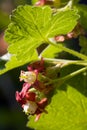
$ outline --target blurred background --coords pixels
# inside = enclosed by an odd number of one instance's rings
[[[25,65],[26,66],[22,67],[12,70],[1,76],[0,77],[0,130],[28,130],[30,129],[26,127],[27,120],[28,120],[26,115],[23,113],[21,108],[19,104],[16,102],[15,97],[15,91],[18,90],[20,91],[21,87],[21,83],[19,81],[20,70],[25,68],[27,66]],[[0,57],[0,68],[1,70],[3,64],[8,57],[9,59],[9,53],[8,55],[7,53],[7,49],[8,45],[7,44],[4,40],[3,38],[4,34],[4,32],[10,22],[9,17],[9,16],[11,13],[11,11],[19,5],[31,4],[31,0],[0,0],[0,56],[1,57],[6,54],[7,54],[4,58],[3,56],[3,59],[5,58],[5,60],[2,60]],[[87,0],[80,0],[81,5],[82,3],[87,4]],[[36,0],[32,0],[34,1]]]

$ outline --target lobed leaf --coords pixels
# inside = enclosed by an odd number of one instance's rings
[[[18,62],[16,63],[18,64],[13,67],[14,66],[10,66],[9,65],[9,70],[18,66],[28,63],[31,59],[31,57],[35,49],[43,43],[46,43],[47,41],[50,37],[54,37],[56,35],[66,34],[72,30],[75,26],[77,23],[77,19],[79,18],[78,13],[72,10],[64,11],[60,11],[55,14],[52,13],[52,9],[48,6],[39,7],[35,7],[27,5],[24,6],[20,6],[15,10],[13,12],[11,16],[11,24],[9,25],[7,30],[5,34],[5,38],[7,42],[9,45],[8,51],[14,56],[14,54]],[[14,62],[9,64],[12,64],[16,61],[11,60],[8,62]],[[4,69],[7,70],[8,70],[8,69]]]

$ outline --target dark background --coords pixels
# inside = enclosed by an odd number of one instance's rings
[[[26,115],[23,113],[21,108],[19,104],[16,102],[15,97],[15,91],[18,90],[20,91],[21,87],[21,83],[19,82],[19,78],[20,70],[26,68],[26,66],[20,68],[18,68],[8,72],[5,74],[1,76],[0,77],[0,130],[28,130],[30,129],[26,127],[27,120],[28,120]],[[2,40],[2,34],[6,28],[9,22],[8,16],[14,8],[15,8],[19,5],[29,4],[32,2],[29,0],[0,0],[0,37]],[[1,47],[2,49],[1,44],[3,44],[5,49],[7,46],[5,43],[0,41],[0,47],[0,51],[2,51],[1,54],[2,55],[7,52],[6,51],[6,49],[5,52],[3,51],[1,49]],[[87,4],[87,0],[80,0],[81,5],[82,3]],[[0,64],[1,67],[2,62],[4,62],[3,60]]]

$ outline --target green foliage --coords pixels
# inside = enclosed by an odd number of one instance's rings
[[[55,85],[57,89],[56,89],[53,97],[52,97],[50,105],[49,104],[46,110],[48,111],[48,114],[42,114],[39,121],[37,122],[34,121],[35,118],[33,117],[31,117],[29,122],[28,122],[27,126],[29,126],[36,129],[37,130],[43,130],[41,129],[50,130],[57,130],[55,129],[62,130],[86,130],[87,128],[87,94],[86,79],[87,81],[87,74],[86,72],[78,76],[76,76],[70,80],[66,83],[61,86],[62,87],[58,89],[58,84],[55,84]],[[74,70],[73,67],[73,66],[72,66],[65,68],[64,73],[69,73],[71,67],[71,70]],[[74,67],[75,69],[77,68],[75,67]]]
[[[79,13],[81,17],[80,18],[80,22],[83,27],[83,28],[87,30],[87,5],[80,5],[80,4],[75,7],[77,8]]]
[[[0,70],[0,74],[2,74],[10,70],[35,60],[38,60],[38,57],[37,48],[44,43],[48,44],[48,46],[44,49],[40,55],[44,57],[45,58],[52,58],[56,57],[56,54],[62,51],[65,51],[84,60],[85,61],[81,61],[81,65],[87,66],[86,65],[87,58],[86,53],[86,47],[87,39],[84,37],[80,37],[81,53],[80,53],[65,47],[62,43],[56,43],[56,41],[52,41],[52,38],[56,38],[54,37],[62,35],[67,37],[66,39],[68,40],[68,34],[74,29],[77,24],[78,23],[78,19],[80,18],[80,22],[82,26],[86,29],[87,29],[87,22],[86,24],[87,19],[86,6],[82,5],[81,6],[77,5],[73,10],[71,6],[74,4],[69,5],[68,3],[69,6],[61,9],[55,10],[54,10],[49,6],[43,6],[39,7],[26,5],[24,6],[20,6],[15,10],[12,13],[11,18],[11,22],[7,29],[5,34],[5,38],[8,44],[9,44],[8,51],[11,55],[11,59],[7,62],[4,69]],[[34,128],[37,130],[57,130],[55,129],[62,130],[86,130],[87,128],[87,95],[86,84],[87,78],[87,74],[86,72],[84,73],[79,75],[70,80],[68,80],[66,84],[65,82],[59,89],[60,84],[62,84],[62,82],[58,84],[54,83],[55,88],[53,95],[51,95],[51,101],[49,105],[47,107],[48,114],[42,113],[42,115],[39,121],[38,122],[34,122],[34,117],[31,117],[29,122],[27,126]],[[62,60],[59,62],[54,59],[53,62],[55,61],[56,67],[54,68],[58,67],[58,62],[59,64],[58,72],[55,68],[52,72],[49,73],[53,75],[54,70],[56,74],[52,79],[54,81],[56,76],[57,78],[57,71],[58,73],[59,71],[62,76],[61,77],[65,76],[66,75],[65,79],[73,77],[72,75],[78,74],[77,73],[75,67],[74,69],[75,66],[66,67],[62,69],[60,69],[65,66],[63,65],[67,66],[71,64],[75,64],[76,63],[80,65],[80,61],[69,61],[71,62],[65,60],[61,63]],[[86,68],[79,71],[78,69],[78,73],[82,72],[82,71],[87,69],[86,67],[83,68]],[[76,73],[72,74],[70,74],[73,69]],[[76,4],[78,0],[75,1],[71,0]],[[75,30],[72,32],[76,34]],[[76,13],[79,12],[80,16]],[[36,0],[31,1],[34,2],[38,0]],[[1,68],[3,64],[2,62],[1,66]],[[65,1],[63,2],[67,2],[67,0]],[[86,55],[80,54],[82,53]],[[65,81],[64,78],[63,81]]]
[[[10,54],[11,53],[13,58],[6,65],[7,68],[4,70],[0,71],[0,73],[3,73],[13,68],[15,68],[22,65],[27,63],[31,61],[31,56],[33,55],[33,51],[40,45],[45,42],[46,43],[50,37],[54,37],[56,35],[62,34],[66,34],[72,30],[75,26],[77,24],[77,20],[79,17],[75,11],[71,10],[57,12],[56,14],[53,14],[51,9],[49,6],[39,7],[34,7],[27,5],[23,6],[19,6],[16,10],[13,11],[11,18],[11,23],[8,28],[5,34],[5,38],[7,42],[8,44],[9,42],[9,46],[8,50]],[[14,64],[16,58],[17,62],[18,63],[12,66],[10,65],[13,64]],[[14,57],[15,55],[15,59]]]
[[[79,43],[81,47],[81,53],[83,53],[83,54],[87,55],[87,38],[83,36],[80,36],[79,41]]]
[[[18,67],[24,65],[25,63],[27,63],[27,60],[29,61],[37,60],[38,59],[38,55],[36,51],[33,52],[33,55],[31,56],[31,58],[29,57],[30,58],[23,62],[24,59],[23,60],[17,60],[16,56],[12,56],[10,60],[5,65],[5,67],[2,70],[0,70],[0,74],[6,73],[4,73],[8,71]],[[0,67],[2,67],[1,65]],[[1,61],[0,62],[1,62]],[[3,65],[4,66],[4,65]],[[1,69],[1,68],[0,69]]]
[[[58,56],[58,53],[62,51],[62,49],[58,48],[53,47],[55,46],[49,45],[41,54],[42,57],[49,58],[54,58]],[[60,43],[61,45],[59,46],[62,46],[62,43]],[[50,53],[49,54],[49,52],[50,52]]]

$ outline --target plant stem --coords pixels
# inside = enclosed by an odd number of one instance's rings
[[[62,66],[65,66],[63,67],[74,64],[75,65],[80,65],[87,66],[87,61],[79,60],[72,60],[58,59],[54,59],[48,58],[44,58],[45,61],[51,62],[55,64],[62,64]]]
[[[74,0],[71,0],[67,3],[66,1],[67,5],[66,6],[59,9],[56,10],[58,11],[63,11],[68,9],[72,9],[74,4]]]
[[[52,45],[65,51],[66,52],[67,52],[75,56],[76,56],[81,59],[86,60],[87,60],[87,56],[84,55],[78,52],[71,49],[65,47],[56,43],[52,42],[48,40],[46,42]]]
[[[64,77],[64,80],[68,80],[69,79],[82,72],[86,70],[87,70],[87,67],[83,67],[85,68],[82,68],[68,75]]]
[[[87,70],[87,67],[83,67],[85,68],[82,68],[74,72],[73,72],[70,74],[62,78],[56,79],[50,82],[51,83],[62,81],[64,82],[69,79],[82,72],[86,70]]]
[[[68,4],[69,7],[72,8],[74,3],[74,0],[70,0]]]

